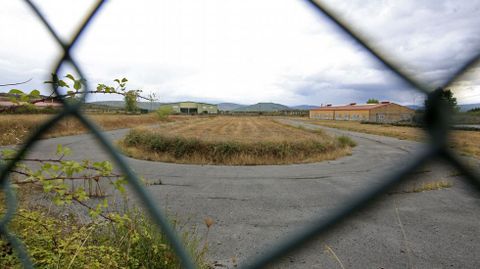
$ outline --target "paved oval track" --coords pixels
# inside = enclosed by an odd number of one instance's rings
[[[206,230],[202,225],[204,217],[212,217],[216,222],[209,234],[208,239],[211,259],[217,261],[217,265],[230,267],[253,254],[261,253],[264,248],[273,246],[275,241],[302,227],[315,217],[324,216],[342,204],[350,197],[370,187],[387,175],[396,171],[418,151],[425,147],[421,143],[321,127],[327,132],[351,136],[359,145],[353,149],[352,155],[332,161],[307,164],[260,166],[224,166],[171,164],[129,159],[130,164],[139,175],[153,181],[160,179],[163,184],[148,187],[161,207],[167,207],[170,212],[199,225],[201,234]],[[420,193],[398,194],[387,195],[383,202],[377,204],[371,210],[359,213],[354,219],[300,253],[288,257],[275,267],[284,268],[339,268],[340,262],[347,268],[432,268],[474,268],[480,265],[480,255],[475,255],[480,249],[480,244],[476,239],[480,234],[478,209],[480,209],[478,195],[470,193],[467,187],[456,181],[455,173],[447,168],[436,165],[418,171],[415,177],[424,180],[446,178],[456,182],[451,189]],[[68,145],[74,152],[73,158],[103,160],[109,158],[90,135],[80,135],[42,140],[33,150],[31,155],[44,156],[50,154],[58,144]],[[283,123],[315,129],[320,127],[299,121],[284,119]],[[114,140],[121,138],[128,130],[118,130],[105,133]]]

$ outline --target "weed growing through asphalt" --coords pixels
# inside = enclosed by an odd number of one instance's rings
[[[342,136],[338,136],[337,139],[342,147],[347,147],[345,146],[354,147],[357,145],[355,141],[353,141],[350,137],[343,135]]]
[[[439,190],[449,188],[453,186],[453,183],[449,181],[441,180],[439,181],[434,181],[423,183],[418,186],[415,186],[412,191],[413,192],[422,192],[426,191]]]

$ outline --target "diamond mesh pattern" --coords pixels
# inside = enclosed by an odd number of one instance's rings
[[[429,146],[427,150],[421,152],[406,165],[403,170],[384,179],[382,183],[355,197],[328,217],[314,220],[310,226],[294,234],[280,242],[273,247],[264,251],[262,255],[248,259],[243,268],[262,268],[276,261],[291,252],[307,246],[307,243],[322,235],[326,234],[333,228],[345,221],[357,211],[366,208],[388,190],[401,182],[408,180],[411,173],[433,157],[439,157],[447,161],[465,175],[464,180],[480,193],[480,176],[461,161],[459,157],[449,149],[447,139],[449,117],[443,112],[439,91],[431,91],[421,82],[404,73],[398,65],[386,55],[371,47],[369,42],[358,33],[354,32],[349,26],[323,5],[315,1],[305,0],[320,14],[329,19],[337,25],[339,30],[363,47],[368,53],[410,86],[422,93],[427,94],[430,106],[426,108],[426,129],[430,135]],[[96,125],[83,115],[80,109],[82,104],[73,104],[63,103],[65,108],[34,132],[18,152],[14,159],[0,168],[0,187],[5,194],[7,210],[0,222],[0,233],[12,246],[17,252],[25,269],[34,267],[22,242],[8,231],[7,226],[15,213],[17,205],[16,197],[8,181],[9,172],[17,162],[23,158],[44,132],[53,127],[58,121],[67,116],[73,116],[80,120],[94,135],[125,175],[128,182],[145,206],[155,224],[164,232],[172,245],[184,268],[196,268],[183,245],[179,237],[171,226],[164,212],[154,204],[151,197],[126,162]],[[97,1],[69,42],[63,42],[40,11],[30,0],[25,0],[63,50],[63,55],[56,63],[52,73],[57,73],[65,63],[70,63],[81,78],[85,78],[81,68],[72,56],[71,51],[90,23],[100,10],[106,1]],[[480,62],[480,51],[466,63],[453,75],[447,79],[443,87],[447,87],[457,80],[462,74]],[[57,88],[52,86],[54,91],[58,94]],[[86,93],[90,86],[86,85]],[[81,97],[85,100],[86,94]]]

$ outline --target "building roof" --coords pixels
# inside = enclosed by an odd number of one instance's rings
[[[182,103],[192,103],[200,105],[206,105],[213,106],[217,106],[217,104],[213,104],[200,102],[188,101],[183,101],[179,102],[177,102],[165,103],[161,104],[164,105],[178,105]]]
[[[61,102],[57,101],[56,102],[42,101],[43,102],[38,102],[34,103],[35,106],[40,107],[60,107],[64,105]]]
[[[0,107],[5,107],[16,106],[16,104],[10,101],[0,101]]]
[[[387,106],[391,104],[395,104],[396,103],[386,102],[381,102],[383,103],[373,104],[358,104],[358,105],[354,103],[348,105],[336,106],[325,106],[313,109],[311,110],[314,111],[335,111],[356,110],[370,110],[385,106]]]

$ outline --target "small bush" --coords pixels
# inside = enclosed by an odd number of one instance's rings
[[[342,136],[337,137],[338,142],[340,143],[341,147],[347,147],[347,146],[351,147],[355,147],[357,145],[355,141],[353,141],[350,137],[342,135]]]
[[[98,221],[87,224],[79,224],[78,220],[72,217],[61,218],[47,215],[44,210],[29,210],[21,209],[9,226],[9,230],[22,240],[36,268],[181,268],[180,263],[163,233],[141,212],[131,212],[123,215],[121,221],[115,222]],[[180,232],[188,249],[202,267],[206,264],[204,260],[206,245],[200,248],[200,241],[194,233],[184,230]],[[0,268],[16,268],[21,266],[15,252],[7,242],[0,238],[0,249],[2,253],[0,257]]]
[[[156,112],[157,116],[161,119],[164,119],[168,117],[168,116],[173,114],[173,110],[172,107],[168,106],[162,106],[158,108]]]
[[[18,237],[24,245],[36,268],[182,268],[164,233],[145,216],[143,212],[129,205],[126,186],[127,182],[122,174],[116,173],[112,164],[107,161],[94,162],[89,160],[76,161],[67,159],[72,150],[59,144],[56,149],[56,156],[46,160],[38,159],[28,161],[28,165],[22,162],[17,164],[11,171],[11,180],[15,187],[18,198],[19,210],[8,224],[8,231]],[[173,221],[173,226],[181,235],[186,247],[197,262],[203,266],[207,245],[207,238],[205,238],[201,248],[195,233],[195,227],[191,230],[185,225],[176,225],[178,221]],[[21,263],[12,247],[5,238],[0,236],[0,268],[19,268]],[[11,159],[17,152],[12,149],[2,149],[0,153],[0,165],[5,164],[5,160]],[[0,216],[5,214],[5,196],[0,192]],[[107,192],[102,191],[99,182],[108,182],[111,186]],[[81,207],[71,207],[75,204]],[[97,182],[96,187],[91,183]]]

